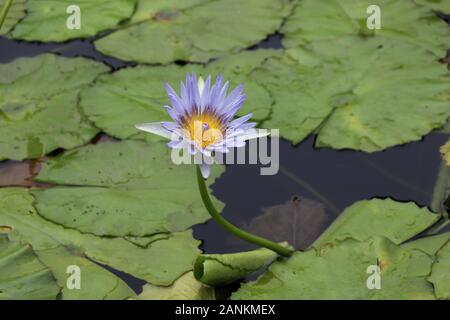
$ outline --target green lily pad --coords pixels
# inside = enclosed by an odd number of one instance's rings
[[[440,148],[440,151],[447,165],[450,166],[450,139],[447,143]]]
[[[204,254],[197,257],[194,266],[194,276],[200,282],[214,287],[227,285],[239,280],[257,271],[273,262],[278,256],[274,251],[264,248],[256,250],[229,254]]]
[[[167,287],[157,286],[149,284],[144,285],[142,293],[137,296],[137,300],[215,300],[214,288],[205,286],[194,278],[193,272],[188,272],[175,281],[172,286]]]
[[[348,35],[358,36],[362,39],[373,38],[390,38],[397,42],[408,42],[417,47],[434,52],[439,57],[444,57],[450,41],[450,30],[444,21],[440,19],[428,8],[417,5],[412,1],[406,0],[400,0],[394,1],[384,0],[304,0],[295,8],[294,12],[287,20],[282,30],[284,34],[283,44],[288,48],[292,48],[314,42],[331,40]],[[371,14],[367,14],[367,8],[371,5],[377,5],[381,12],[381,29],[371,29],[367,28],[367,19]]]
[[[117,237],[100,237],[66,228],[41,217],[32,206],[33,198],[26,189],[12,188],[0,189],[0,225],[10,229],[9,236],[12,240],[29,242],[38,255],[43,251],[55,250],[48,255],[44,254],[43,260],[54,273],[62,281],[62,274],[69,265],[76,265],[80,258],[87,258],[133,275],[156,285],[171,285],[179,276],[192,269],[192,265],[199,251],[197,247],[200,242],[192,238],[191,230],[178,233],[173,233],[166,239],[156,239],[145,248],[138,246],[123,238]],[[98,279],[94,281],[81,281],[81,289],[87,291],[86,295],[108,296],[112,292],[117,299],[117,285],[124,285],[120,282],[112,283],[111,279],[105,279],[105,274],[96,277],[93,271],[104,270],[100,266],[94,269],[92,264],[85,270],[83,265],[78,265],[81,270],[82,278],[85,273],[88,279]],[[58,247],[66,250],[60,261],[56,255]],[[65,286],[65,281],[59,285]],[[125,288],[119,291],[124,292]]]
[[[109,70],[105,65],[82,58],[75,58],[71,59],[49,54],[45,54],[32,58],[21,58],[7,64],[0,64],[0,160],[7,159],[22,160],[28,158],[37,158],[58,148],[72,148],[88,142],[99,130],[92,126],[79,111],[77,104],[79,89],[88,84],[98,75]]]
[[[432,271],[428,279],[434,285],[436,297],[440,299],[450,299],[450,272],[449,274],[450,266],[450,241],[448,241],[445,246],[444,246],[437,252],[436,256],[436,260],[432,267]]]
[[[343,149],[347,148],[371,152],[383,150],[389,147],[421,139],[425,135],[444,124],[450,115],[450,97],[449,72],[436,59],[434,55],[409,43],[382,37],[371,37],[363,40],[356,36],[351,36],[327,41],[317,41],[309,44],[308,49],[298,48],[288,50],[289,57],[268,59],[263,67],[251,74],[251,78],[264,86],[272,93],[275,101],[270,119],[264,122],[263,126],[269,128],[279,128],[281,136],[297,144],[314,131],[318,131],[316,146]]]
[[[171,160],[171,149],[164,143],[148,143],[140,141],[124,141],[120,142],[105,142],[69,151],[60,157],[50,160],[43,168],[36,179],[41,182],[60,184],[66,186],[43,189],[33,189],[32,193],[36,199],[35,207],[44,218],[66,227],[76,229],[84,233],[91,233],[101,236],[141,236],[187,230],[192,225],[206,221],[209,217],[201,199],[196,182],[195,166],[191,165],[175,165]],[[214,166],[207,184],[212,184],[214,180],[224,169],[220,166]],[[65,187],[69,185],[82,187]]]
[[[123,20],[130,17],[134,10],[136,4],[136,0],[97,0],[93,2],[90,0],[60,0],[56,1],[50,0],[26,0],[27,15],[15,28],[12,33],[12,38],[30,41],[64,41],[76,38],[83,38],[93,36],[100,32],[114,28]],[[73,12],[67,13],[68,8],[72,5],[79,6],[80,12],[80,29],[69,29],[67,26],[67,21]]]
[[[430,8],[433,10],[438,11],[444,13],[450,13],[450,1],[448,0],[414,0],[415,2],[419,4]]]
[[[232,295],[232,299],[434,299],[433,289],[430,283],[425,280],[431,269],[432,259],[426,254],[417,250],[407,250],[399,247],[386,238],[377,238],[362,242],[348,239],[333,246],[323,248],[319,251],[312,249],[305,252],[297,252],[289,259],[275,262],[269,267],[269,271],[260,277],[257,281],[242,285],[240,289]],[[369,289],[367,285],[368,278],[374,274],[367,271],[369,267],[379,265],[381,278],[380,289]]]
[[[348,238],[352,238],[362,241],[377,235],[386,237],[398,245],[418,234],[439,220],[440,215],[432,213],[426,207],[420,208],[413,202],[406,203],[394,201],[390,199],[374,199],[359,201],[347,208],[333,223],[313,244],[314,247],[319,247]]]
[[[279,54],[274,50],[258,50],[253,52],[245,52],[215,61],[204,67],[197,65],[191,65],[183,67],[172,65],[161,67],[140,66],[132,68],[127,68],[114,73],[101,76],[97,79],[94,85],[82,91],[80,105],[84,112],[95,125],[110,135],[122,139],[130,138],[143,139],[150,141],[161,141],[160,136],[142,133],[133,126],[138,123],[170,120],[163,106],[169,103],[163,84],[167,82],[174,88],[179,88],[179,82],[184,79],[187,72],[195,71],[205,77],[210,74],[214,77],[223,72],[225,79],[230,81],[232,87],[243,82],[245,92],[248,98],[243,107],[238,114],[242,115],[252,112],[254,120],[261,120],[268,116],[273,102],[269,93],[260,85],[253,81],[249,81],[246,76],[267,58]]]
[[[25,16],[25,4],[27,0],[14,0],[9,10],[5,20],[3,24],[0,29],[0,35],[4,35],[8,33],[16,24],[18,22]],[[3,6],[4,6],[5,0],[0,0],[0,11]]]
[[[51,272],[38,258],[29,245],[24,245],[18,242],[13,242],[9,241],[7,235],[0,235],[0,300],[10,300],[24,299],[28,300],[47,299],[55,299],[59,292],[59,288]]]
[[[403,248],[410,249],[416,249],[421,250],[429,255],[434,256],[438,250],[442,248],[450,239],[450,231],[445,233],[439,234],[437,235],[424,237],[413,241],[408,242],[402,245]]]
[[[132,21],[136,21],[140,23],[132,23],[127,27],[112,33],[96,41],[95,46],[102,53],[119,58],[123,60],[147,63],[160,63],[165,64],[178,60],[197,62],[206,62],[211,59],[234,53],[257,43],[276,31],[280,26],[284,17],[289,14],[294,1],[276,0],[216,0],[212,1],[190,1],[183,5],[181,1],[173,1],[164,6],[158,2],[154,5],[150,4],[138,5],[137,17],[132,17]],[[140,2],[151,2],[141,0]]]

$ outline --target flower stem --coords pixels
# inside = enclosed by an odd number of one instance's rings
[[[240,229],[229,222],[221,216],[214,206],[209,196],[205,181],[202,176],[199,166],[197,164],[197,180],[199,188],[200,193],[204,204],[207,210],[213,219],[224,229],[234,235],[242,239],[259,246],[267,248],[277,253],[282,256],[286,257],[290,257],[294,251],[288,248],[282,246],[276,243],[266,239],[250,233]]]
[[[4,3],[2,10],[1,8],[0,17],[0,30],[3,24],[6,19],[6,17],[10,8],[12,4],[13,0],[6,0]]]

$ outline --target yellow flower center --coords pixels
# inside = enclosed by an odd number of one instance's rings
[[[204,148],[212,144],[213,143],[222,139],[223,135],[222,125],[219,119],[212,115],[205,113],[200,114],[195,114],[190,117],[184,121],[184,128],[187,132],[191,140],[195,141],[198,145]]]

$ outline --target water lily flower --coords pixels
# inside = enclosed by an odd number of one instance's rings
[[[234,116],[241,107],[246,98],[242,83],[228,94],[229,82],[224,83],[221,75],[217,76],[215,84],[211,85],[211,76],[207,77],[206,81],[192,73],[186,75],[186,83],[180,82],[180,97],[167,82],[165,88],[172,106],[165,106],[166,111],[174,122],[159,122],[138,124],[135,128],[170,139],[168,146],[175,149],[184,149],[192,155],[201,152],[203,160],[199,167],[204,178],[209,177],[211,160],[216,152],[223,153],[229,152],[229,148],[241,147],[245,145],[245,141],[267,135],[266,130],[255,130],[255,123],[247,121],[252,117],[251,113],[233,120]]]

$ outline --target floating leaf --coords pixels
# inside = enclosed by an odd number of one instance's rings
[[[12,300],[23,299],[27,300],[48,299],[55,299],[59,291],[59,288],[51,272],[46,266],[41,263],[29,245],[24,245],[18,242],[13,242],[9,241],[7,235],[0,235],[0,301],[5,299]]]
[[[246,76],[261,63],[270,56],[278,54],[273,50],[260,50],[253,52],[244,52],[209,64],[205,67],[194,65],[182,67],[175,65],[160,67],[139,66],[132,68],[127,68],[114,73],[102,76],[97,79],[95,85],[82,91],[80,104],[84,112],[95,125],[110,135],[122,139],[130,138],[145,139],[149,141],[158,141],[162,139],[157,136],[141,133],[133,126],[138,123],[170,120],[163,106],[169,103],[163,84],[167,82],[174,88],[179,88],[179,82],[184,79],[187,72],[195,71],[205,77],[210,74],[214,77],[220,73],[224,74],[225,79],[230,80],[233,87],[243,82],[247,100],[238,115],[242,115],[253,111],[253,119],[258,120],[263,119],[268,116],[272,103],[272,99],[267,91],[260,85],[253,81],[248,81]]]
[[[450,241],[447,241],[446,245],[439,250],[436,255],[436,260],[432,267],[432,271],[428,279],[434,285],[436,297],[440,299],[450,299],[450,272],[449,274],[450,266]]]
[[[432,259],[426,254],[417,250],[407,250],[397,246],[386,238],[377,238],[362,242],[348,239],[333,246],[326,247],[319,251],[312,249],[305,252],[297,252],[289,259],[274,262],[266,273],[260,277],[257,281],[242,285],[238,291],[232,295],[232,299],[434,299],[432,286],[425,279],[431,268]],[[374,272],[367,272],[369,266],[378,266],[381,270],[381,289],[369,289],[367,285],[368,279]]]
[[[399,244],[418,234],[439,220],[440,215],[433,213],[426,208],[419,208],[415,203],[411,202],[407,203],[397,202],[390,199],[374,199],[359,201],[344,210],[344,211],[322,235],[314,242],[313,246],[319,247],[347,238],[352,238],[362,241],[377,235],[386,237],[395,243]]]
[[[138,295],[137,299],[140,300],[215,300],[214,288],[205,286],[194,278],[193,272],[188,272],[175,281],[172,286],[167,287],[157,286],[149,284],[144,285],[142,293]]]
[[[99,74],[108,71],[107,66],[82,58],[75,58],[71,59],[49,54],[45,54],[32,58],[21,58],[7,64],[0,64],[0,160],[5,159],[21,160],[27,158],[37,158],[58,148],[71,148],[86,143],[99,131],[84,118],[77,108],[78,90],[89,83]]]
[[[447,165],[450,166],[450,139],[447,143],[440,148],[440,151]]]
[[[16,0],[14,1],[13,1],[5,20],[3,24],[0,29],[0,35],[4,35],[8,33],[16,24],[18,22],[25,16],[25,4],[27,0]],[[3,6],[4,6],[5,0],[0,0],[0,11]]]
[[[0,225],[11,229],[9,236],[12,240],[28,241],[40,257],[41,251],[54,250],[53,255],[57,253],[56,249],[61,248],[66,250],[60,261],[57,256],[43,254],[43,263],[49,263],[49,268],[53,270],[59,281],[62,281],[62,274],[69,265],[77,265],[81,258],[88,258],[116,269],[120,270],[157,285],[169,285],[181,275],[190,270],[197,254],[199,241],[193,239],[190,231],[171,234],[167,239],[157,239],[144,248],[137,246],[125,239],[118,237],[100,237],[76,231],[51,222],[41,217],[32,206],[33,198],[26,189],[4,188],[0,190]],[[106,271],[100,267],[94,268],[92,263],[88,269],[83,269],[83,265],[79,265],[82,273],[91,274],[92,278],[97,280],[91,282],[87,281],[81,283],[82,290],[86,290],[86,295],[104,297],[117,290],[117,285],[125,285],[120,281],[113,284],[110,278],[106,280],[104,274],[97,277],[93,272]],[[119,292],[125,292],[122,288]]]
[[[197,62],[206,62],[211,59],[233,53],[257,43],[276,31],[280,26],[285,16],[289,14],[293,1],[287,0],[249,0],[245,1],[235,0],[190,1],[185,4],[180,1],[173,1],[165,6],[161,5],[161,1],[157,2],[155,6],[142,0],[138,4],[137,17],[132,17],[132,21],[139,21],[121,30],[112,33],[96,41],[95,46],[101,52],[124,60],[148,63],[160,63],[165,64],[178,60]]]
[[[195,166],[191,165],[175,165],[171,159],[171,149],[164,143],[147,143],[140,141],[124,141],[116,143],[108,142],[92,145],[69,151],[62,156],[54,159],[44,166],[37,178],[41,182],[84,187],[59,187],[43,189],[34,189],[32,193],[36,199],[35,205],[39,213],[47,219],[69,228],[73,228],[85,233],[91,233],[101,236],[141,236],[185,230],[194,224],[206,221],[210,217],[204,207],[196,182]],[[219,166],[214,166],[208,182],[210,185],[223,169]]]
[[[291,48],[319,41],[325,42],[348,35],[358,36],[362,39],[373,38],[389,38],[399,43],[408,42],[417,47],[434,52],[439,57],[444,57],[450,41],[450,30],[444,21],[440,19],[426,7],[419,6],[408,0],[400,0],[394,1],[386,0],[302,0],[284,25],[282,31],[284,35],[283,43],[287,48]],[[380,15],[381,29],[369,29],[367,25],[369,23],[368,19],[373,13],[366,13],[370,5],[377,5],[380,9]]]
[[[276,259],[279,256],[274,251],[264,248],[256,250],[229,254],[206,254],[198,256],[194,265],[194,275],[197,280],[205,284],[212,286],[225,286],[252,274],[266,266]]]
[[[75,1],[69,0],[27,0],[27,16],[16,27],[12,33],[12,38],[31,41],[64,41],[69,39],[89,37],[97,34],[98,32],[107,30],[116,27],[123,20],[131,16],[135,8],[136,0],[97,0],[93,2],[90,0],[79,0]],[[74,5],[78,6],[80,10],[80,27],[77,29],[69,28],[67,24],[74,12],[68,9]]]
[[[449,72],[436,59],[432,54],[406,42],[374,37],[363,40],[355,36],[351,36],[327,41],[317,41],[308,45],[308,49],[298,48],[289,50],[289,57],[269,59],[260,70],[256,70],[251,76],[254,81],[263,84],[273,95],[275,102],[271,116],[263,125],[268,128],[279,128],[281,136],[297,144],[314,131],[318,130],[317,147],[347,148],[372,152],[382,150],[389,147],[421,139],[425,135],[444,124],[450,115],[450,97]]]
[[[433,10],[438,11],[444,13],[450,13],[450,1],[448,0],[414,0],[415,2],[419,4],[430,8]]]
[[[450,231],[445,233],[439,234],[437,235],[424,237],[413,241],[408,242],[402,245],[403,248],[410,249],[417,249],[422,251],[432,256],[434,256],[439,249],[443,247],[448,240],[450,240]]]
[[[251,222],[243,228],[250,232],[277,242],[286,241],[296,249],[305,249],[320,235],[328,219],[325,213],[325,207],[320,203],[310,199],[298,197],[294,197],[284,204],[270,207],[263,209],[264,213],[251,220]]]

